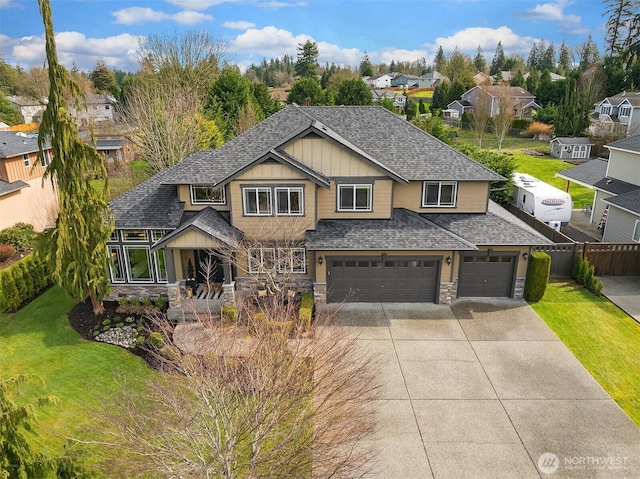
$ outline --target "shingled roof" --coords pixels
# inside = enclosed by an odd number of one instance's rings
[[[636,135],[638,136],[633,136],[623,139],[614,142],[608,145],[605,145],[605,147],[630,151],[640,153],[640,135]]]
[[[10,183],[0,179],[0,196],[16,191],[29,186],[29,184],[21,180],[16,181]]]
[[[554,175],[585,186],[591,187],[604,178],[606,174],[608,164],[608,160],[602,158],[598,158],[559,172]]]
[[[602,200],[605,202],[623,209],[636,214],[640,215],[640,187],[634,190],[617,196],[607,198]]]
[[[9,158],[24,154],[32,153],[38,151],[38,142],[37,138],[30,138],[25,136],[19,135],[14,132],[4,132],[0,131],[0,158]]]

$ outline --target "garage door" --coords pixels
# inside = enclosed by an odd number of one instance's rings
[[[487,254],[481,254],[462,255],[459,274],[458,291],[458,297],[511,297],[515,278],[515,270],[517,259],[517,253]]]
[[[440,257],[384,257],[329,257],[327,268],[327,302],[355,301],[366,302],[436,302]]]

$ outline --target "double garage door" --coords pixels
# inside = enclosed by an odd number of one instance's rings
[[[441,257],[424,256],[412,257],[327,257],[327,302],[355,301],[362,302],[435,302],[437,298]]]
[[[512,297],[516,271],[517,253],[484,253],[462,254],[459,272],[458,297]]]

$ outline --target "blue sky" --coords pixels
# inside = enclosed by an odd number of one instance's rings
[[[563,40],[571,47],[579,46],[590,34],[603,53],[604,30],[603,6],[600,0],[558,0],[550,2],[521,0],[244,0],[51,0],[59,58],[63,64],[89,71],[102,59],[109,67],[132,71],[137,69],[138,39],[150,34],[187,29],[206,30],[214,37],[227,43],[233,61],[242,67],[284,54],[295,56],[297,45],[309,39],[318,43],[320,63],[357,66],[366,50],[374,63],[425,58],[430,65],[440,44],[447,54],[456,47],[473,56],[478,46],[482,48],[488,61],[493,57],[497,43],[501,41],[507,55],[515,53],[527,56],[534,41],[554,42],[557,49]],[[0,0],[0,47],[7,62],[27,67],[43,64],[44,53],[43,27],[36,0]]]

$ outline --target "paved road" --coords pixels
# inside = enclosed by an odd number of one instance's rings
[[[525,302],[518,300],[480,300],[458,299],[451,307],[431,304],[344,304],[336,314],[336,325],[348,335],[356,335],[360,344],[381,360],[380,382],[383,386],[375,407],[380,430],[369,441],[377,452],[373,476],[387,479],[437,478],[465,479],[532,478],[640,478],[640,430],[625,414]]]

